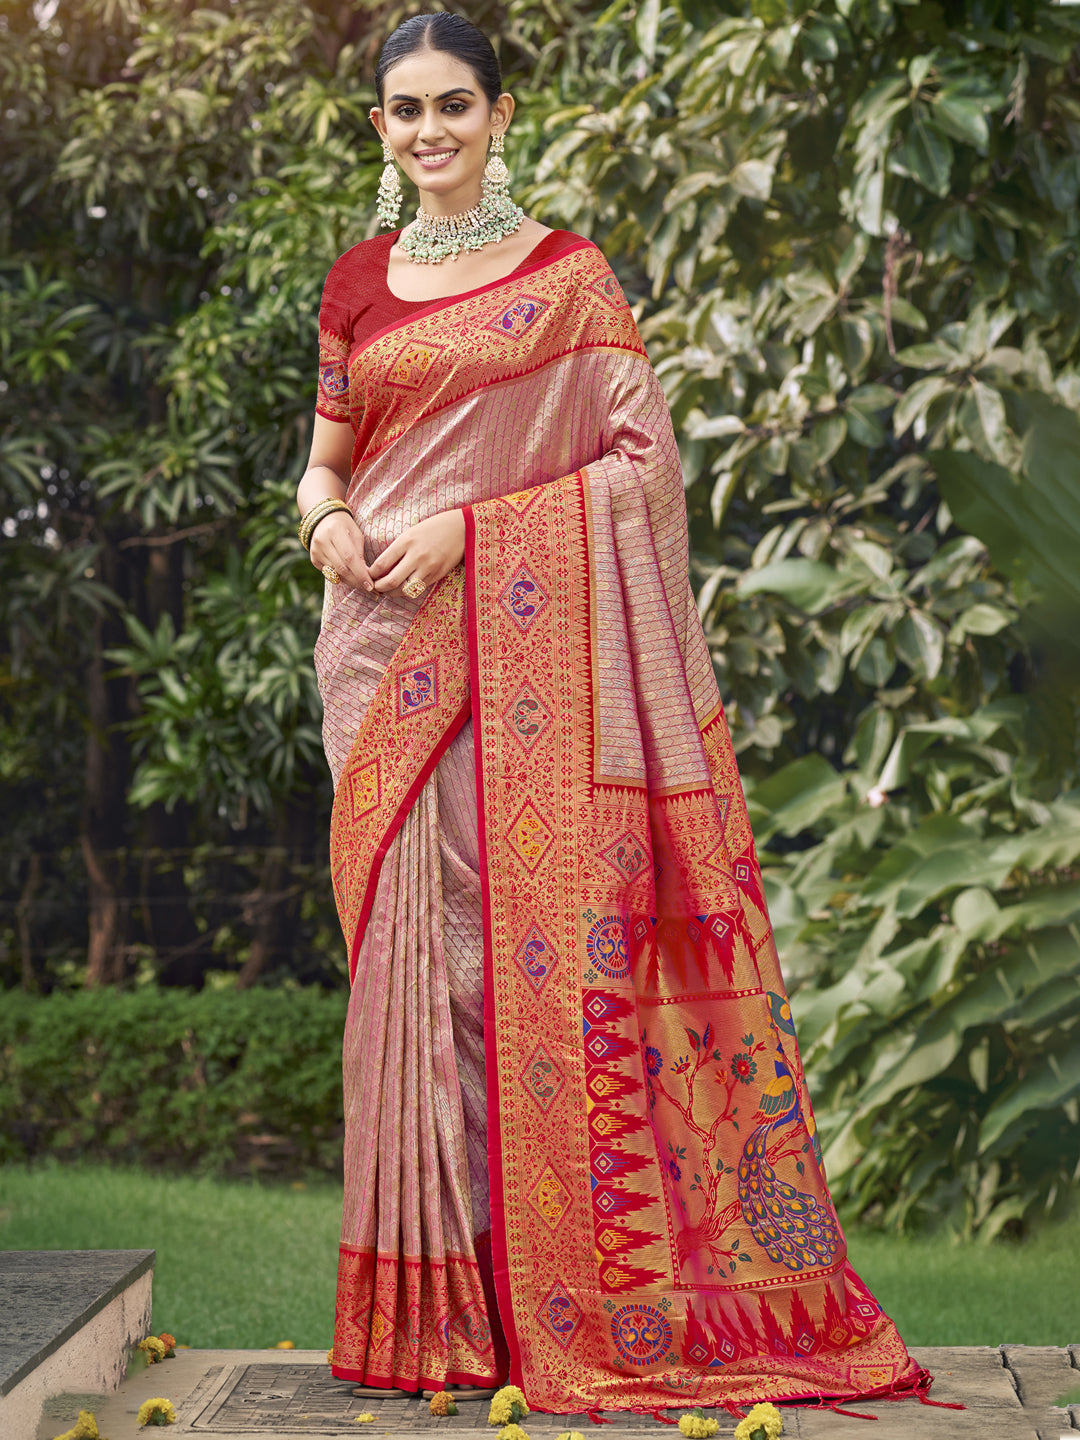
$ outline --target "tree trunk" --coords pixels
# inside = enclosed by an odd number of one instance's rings
[[[37,991],[37,978],[34,970],[31,919],[33,898],[41,882],[41,855],[35,852],[30,855],[27,878],[15,908],[20,953],[22,989],[32,993]]]
[[[98,616],[93,628],[91,657],[86,673],[88,718],[83,826],[80,843],[88,878],[89,904],[89,930],[86,985],[95,986],[117,983],[124,978],[126,955],[124,948],[127,901],[124,891],[126,848],[126,795],[128,764],[127,748],[119,728],[126,715],[127,682],[120,678],[107,676],[106,648],[123,642],[123,630],[115,616]],[[106,544],[100,553],[105,582],[115,588],[114,552]]]

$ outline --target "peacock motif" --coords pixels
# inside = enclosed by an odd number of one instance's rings
[[[773,1063],[775,1076],[764,1085],[752,1123],[756,1126],[745,1142],[738,1169],[738,1195],[742,1215],[754,1238],[771,1260],[795,1272],[829,1265],[839,1249],[840,1235],[832,1208],[777,1177],[767,1150],[770,1133],[789,1125],[806,1130],[812,1145],[816,1138],[804,1123],[796,1083],[778,1039]],[[774,1022],[787,1029],[774,1011]]]

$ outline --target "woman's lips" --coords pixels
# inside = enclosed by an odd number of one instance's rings
[[[456,149],[427,152],[414,152],[414,157],[424,168],[431,169],[440,168],[453,160],[458,153]]]

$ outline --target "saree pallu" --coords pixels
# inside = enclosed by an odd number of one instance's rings
[[[850,1265],[825,1178],[735,759],[689,583],[682,479],[666,405],[615,277],[596,248],[579,240],[552,259],[470,295],[433,304],[344,355],[358,447],[349,501],[375,552],[423,515],[461,506],[466,516],[466,563],[418,601],[330,596],[317,654],[336,793],[330,844],[335,891],[355,981],[346,1038],[346,1194],[334,1352],[336,1375],[403,1387],[505,1378],[492,1331],[506,1334],[510,1376],[537,1410],[572,1412],[923,1392],[930,1381]],[[477,1110],[479,1055],[486,1066],[486,1120]],[[494,1293],[481,1263],[489,1232]],[[488,1174],[474,1151],[486,1127]]]

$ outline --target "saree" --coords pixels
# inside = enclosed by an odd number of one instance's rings
[[[464,295],[392,311],[384,276],[391,236],[356,248],[330,273],[321,320],[320,411],[355,428],[350,504],[373,557],[410,523],[454,507],[466,516],[465,563],[416,601],[328,587],[316,662],[325,707],[324,736],[335,783],[330,863],[353,985],[345,1036],[346,1181],[333,1360],[335,1376],[408,1389],[511,1379],[540,1411],[579,1412],[923,1393],[931,1381],[852,1267],[829,1193],[732,744],[690,585],[684,488],[666,403],[615,275],[591,242],[556,231],[509,277]],[[354,319],[382,284],[383,314]]]

